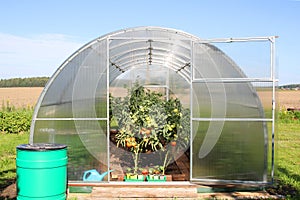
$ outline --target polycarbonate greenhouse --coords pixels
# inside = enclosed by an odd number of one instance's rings
[[[98,181],[124,181],[123,174],[147,174],[158,173],[170,175],[176,180],[217,183],[221,182],[232,183],[267,183],[273,178],[274,168],[274,148],[275,90],[277,82],[274,69],[275,36],[250,38],[202,39],[178,30],[156,27],[139,27],[117,31],[98,38],[85,45],[68,58],[55,72],[42,92],[34,112],[29,143],[59,143],[68,145],[68,176],[70,181],[83,181],[84,172],[95,168],[100,174],[112,169],[111,174]]]

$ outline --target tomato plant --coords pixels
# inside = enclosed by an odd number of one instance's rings
[[[140,153],[147,153],[161,150],[164,158],[162,162],[163,174],[171,159],[171,155],[169,152],[171,142],[176,142],[176,147],[187,147],[189,140],[189,110],[184,108],[178,98],[173,98],[166,100],[161,93],[151,91],[136,83],[128,92],[127,96],[123,98],[115,98],[110,95],[110,119],[117,123],[119,131],[116,135],[117,146],[121,146],[132,152],[134,157],[134,173],[137,173],[139,158]]]

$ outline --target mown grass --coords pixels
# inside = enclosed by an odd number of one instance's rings
[[[276,162],[277,164],[275,174],[276,172],[276,179],[275,188],[276,192],[282,194],[288,198],[295,199],[300,199],[300,139],[300,124],[298,118],[298,122],[290,123],[278,123],[278,129],[277,146],[276,148],[277,154]]]
[[[0,191],[7,186],[14,182],[15,182],[16,172],[16,166],[15,162],[16,156],[16,147],[20,144],[28,143],[29,133],[27,132],[28,133],[18,134],[8,134],[0,133],[0,142],[1,140],[0,149]]]

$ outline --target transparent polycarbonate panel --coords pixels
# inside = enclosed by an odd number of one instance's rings
[[[75,79],[72,98],[73,102],[72,106],[74,118],[95,117],[106,117],[106,113],[107,83],[107,66],[106,51],[107,47],[106,44],[106,40],[101,41],[103,42],[97,43],[90,47],[91,51],[90,52],[83,61],[81,66]]]
[[[244,74],[231,59],[224,54],[224,53],[214,46],[209,44],[194,43],[193,52],[193,67],[194,77],[195,79],[220,78],[241,78],[246,77]]]
[[[263,83],[239,82],[227,83],[223,83],[219,82],[213,83],[205,82],[207,83],[193,83],[193,117],[198,118],[264,118],[266,117],[271,118],[272,98],[272,91],[269,84]]]
[[[169,77],[169,88],[170,98],[178,98],[183,106],[184,107],[186,108],[190,108],[190,85],[187,81],[186,79],[185,79],[177,73],[172,70],[170,70]]]
[[[145,59],[147,60],[149,55],[148,54],[150,50],[148,50],[150,44],[146,41],[139,41],[133,40],[131,43],[127,42],[123,45],[119,45],[115,47],[112,44],[113,42],[110,43],[109,57],[111,62],[123,67],[127,62],[134,61],[137,59]]]
[[[107,171],[107,156],[106,121],[77,121],[59,120],[55,121],[51,120],[44,120],[40,121],[35,121],[35,132],[33,140],[34,143],[57,143],[66,144],[68,149],[68,179],[75,181],[82,181],[84,171],[92,169],[96,169],[102,172]]]
[[[250,41],[246,42],[242,42],[222,43],[212,43],[222,51],[236,63],[246,75],[247,77],[252,78],[271,78],[271,70],[270,65],[271,55],[271,51],[270,47],[271,43],[270,41]]]
[[[77,76],[79,68],[80,68],[83,61],[90,51],[90,49],[85,49],[82,51],[77,55],[73,57],[70,61],[66,62],[65,63],[63,68],[58,70],[51,79],[50,78],[51,83],[47,89],[45,95],[41,104],[41,107],[45,108],[48,106],[56,106],[62,104],[67,104],[72,102],[72,95],[75,78]],[[52,113],[47,110],[45,112],[41,112],[40,117],[55,117],[55,111]]]
[[[71,60],[54,79],[51,85],[47,90],[40,107],[38,114],[38,118],[81,118],[106,117],[107,76],[106,67],[107,59],[105,58],[106,54],[106,39],[82,51]]]
[[[68,118],[73,117],[72,108],[72,102],[66,102],[64,103],[55,104],[51,105],[51,104],[46,105],[42,105],[39,107],[38,114],[37,118]]]
[[[193,179],[229,180],[242,181],[266,181],[267,167],[267,150],[268,146],[267,141],[267,127],[266,122],[231,121],[193,121],[192,165]],[[214,127],[220,126],[218,130]]]

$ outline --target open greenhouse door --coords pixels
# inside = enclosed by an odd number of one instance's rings
[[[235,64],[235,63],[224,54],[216,47],[206,43],[194,43],[193,50],[193,71],[191,89],[192,100],[191,103],[192,111],[191,118],[191,181],[211,183],[244,183],[248,182],[257,183],[265,183],[267,171],[267,128],[263,110],[260,100],[252,84]]]
[[[190,112],[188,108],[190,100],[189,93],[189,84],[175,72],[165,67],[159,66],[151,66],[151,70],[148,65],[135,68],[124,73],[111,82],[110,89],[110,111],[111,117],[110,130],[110,166],[116,171],[112,172],[113,180],[120,180],[123,174],[125,181],[132,181],[137,179],[136,174],[146,177],[149,182],[157,182],[157,178],[165,177],[164,181],[189,181],[189,157],[186,153],[189,146]],[[125,83],[130,88],[122,88]],[[143,80],[139,77],[148,77]]]

